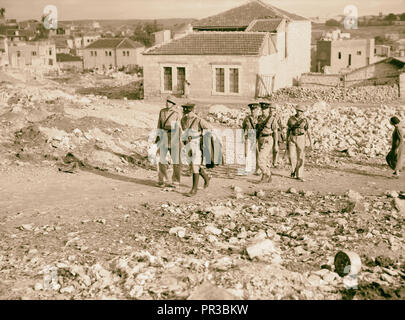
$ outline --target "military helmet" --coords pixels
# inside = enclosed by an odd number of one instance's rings
[[[188,110],[190,111],[194,109],[195,105],[195,104],[191,102],[186,102],[188,103],[184,103],[182,106],[183,110]]]
[[[255,109],[259,107],[260,105],[259,101],[256,100],[248,104],[249,108],[251,109]]]
[[[270,108],[274,108],[274,105],[271,103],[267,101],[260,101],[260,106],[262,110],[268,109]]]
[[[168,95],[166,99],[166,102],[168,102],[174,105],[176,105],[176,100],[174,96],[170,95]]]
[[[306,110],[305,106],[301,105],[299,105],[294,108],[298,111],[305,112]]]

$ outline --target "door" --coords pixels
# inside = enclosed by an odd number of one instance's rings
[[[185,67],[177,67],[177,89],[179,94],[184,94],[184,84],[186,79],[185,76]]]
[[[265,97],[269,96],[273,92],[274,86],[274,75],[262,75],[258,74],[257,77],[257,97]]]

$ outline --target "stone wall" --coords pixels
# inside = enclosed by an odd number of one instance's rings
[[[206,98],[218,96],[233,96],[237,97],[254,98],[256,91],[256,79],[259,72],[259,57],[251,56],[224,56],[170,55],[143,55],[144,73],[144,88],[145,98],[157,97],[167,95],[169,92],[163,90],[163,67],[172,67],[173,73],[173,93],[177,93],[177,79],[174,71],[178,67],[186,67],[186,78],[190,83],[190,97],[197,98]],[[214,66],[239,68],[239,94],[218,94],[214,92]]]

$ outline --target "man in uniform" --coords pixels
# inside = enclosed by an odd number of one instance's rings
[[[181,123],[180,125],[181,115],[180,111],[176,106],[176,102],[174,96],[168,96],[166,100],[166,107],[160,110],[157,128],[161,130],[160,134],[157,136],[156,141],[160,154],[158,168],[158,186],[163,187],[165,184],[164,179],[168,180],[167,173],[168,164],[167,161],[167,154],[169,153],[173,163],[173,169],[172,184],[168,184],[175,188],[180,186],[181,167],[180,158],[180,145]]]
[[[198,189],[199,178],[200,174],[204,180],[204,188],[208,188],[209,184],[210,178],[203,168],[202,165],[202,161],[203,153],[202,155],[203,131],[205,129],[211,129],[210,125],[204,120],[199,117],[192,111],[194,111],[195,103],[188,102],[182,105],[183,109],[183,116],[181,119],[181,127],[183,131],[182,139],[185,145],[184,149],[187,153],[188,159],[193,176],[193,183],[191,191],[186,196],[192,196],[196,194]]]
[[[247,104],[250,109],[250,115],[249,115],[243,120],[242,127],[243,131],[244,129],[245,147],[245,152],[246,158],[250,156],[248,150],[249,130],[257,130],[260,109],[259,108],[260,105],[258,101],[254,101],[254,102]],[[256,136],[256,143],[254,147],[256,157],[255,166],[255,175],[258,175],[258,168],[259,170],[258,161],[258,155],[257,134]],[[249,172],[253,172],[252,168],[249,168]]]
[[[290,161],[292,168],[291,177],[299,180],[300,181],[304,181],[303,176],[305,153],[306,137],[307,135],[310,142],[310,146],[312,150],[312,142],[309,127],[308,121],[303,115],[306,109],[302,106],[297,106],[296,109],[296,115],[290,117],[287,124],[287,141],[289,153]]]
[[[269,109],[270,114],[267,117],[271,116],[275,116],[275,121],[277,125],[277,129],[273,133],[273,142],[272,155],[268,156],[272,156],[273,164],[274,167],[277,167],[279,158],[279,145],[281,141],[285,139],[283,132],[284,128],[282,124],[281,118],[274,112],[276,112],[275,107],[274,105],[266,101],[261,101],[260,104],[262,111],[262,115],[261,115],[259,119],[259,126],[266,118],[263,114],[264,114],[263,110]]]
[[[265,183],[269,183],[272,181],[271,174],[271,156],[275,157],[274,156],[274,146],[277,142],[278,126],[279,119],[273,111],[273,106],[266,102],[261,103],[262,115],[260,118],[258,125],[258,147],[259,151],[258,158],[258,165],[262,173],[261,182]]]

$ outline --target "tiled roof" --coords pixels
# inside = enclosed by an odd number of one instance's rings
[[[133,41],[127,38],[102,38],[95,41],[87,46],[86,49],[94,49],[115,48],[136,48],[143,47],[143,45],[138,42]]]
[[[254,20],[249,26],[246,30],[246,31],[257,32],[275,32],[281,23],[283,19],[279,18],[275,19],[262,19]]]
[[[78,61],[82,61],[82,59],[81,57],[68,54],[62,53],[57,53],[56,56],[57,62],[65,62]]]
[[[264,33],[240,32],[196,32],[157,47],[152,48],[145,53],[147,55],[259,55],[260,53],[263,42],[267,35]]]
[[[195,29],[206,29],[218,27],[221,28],[229,27],[240,28],[247,27],[254,19],[269,19],[284,18],[288,20],[308,20],[305,18],[274,7],[268,4],[258,0],[251,0],[250,2],[244,5],[237,7],[216,15],[202,19],[192,24]]]

